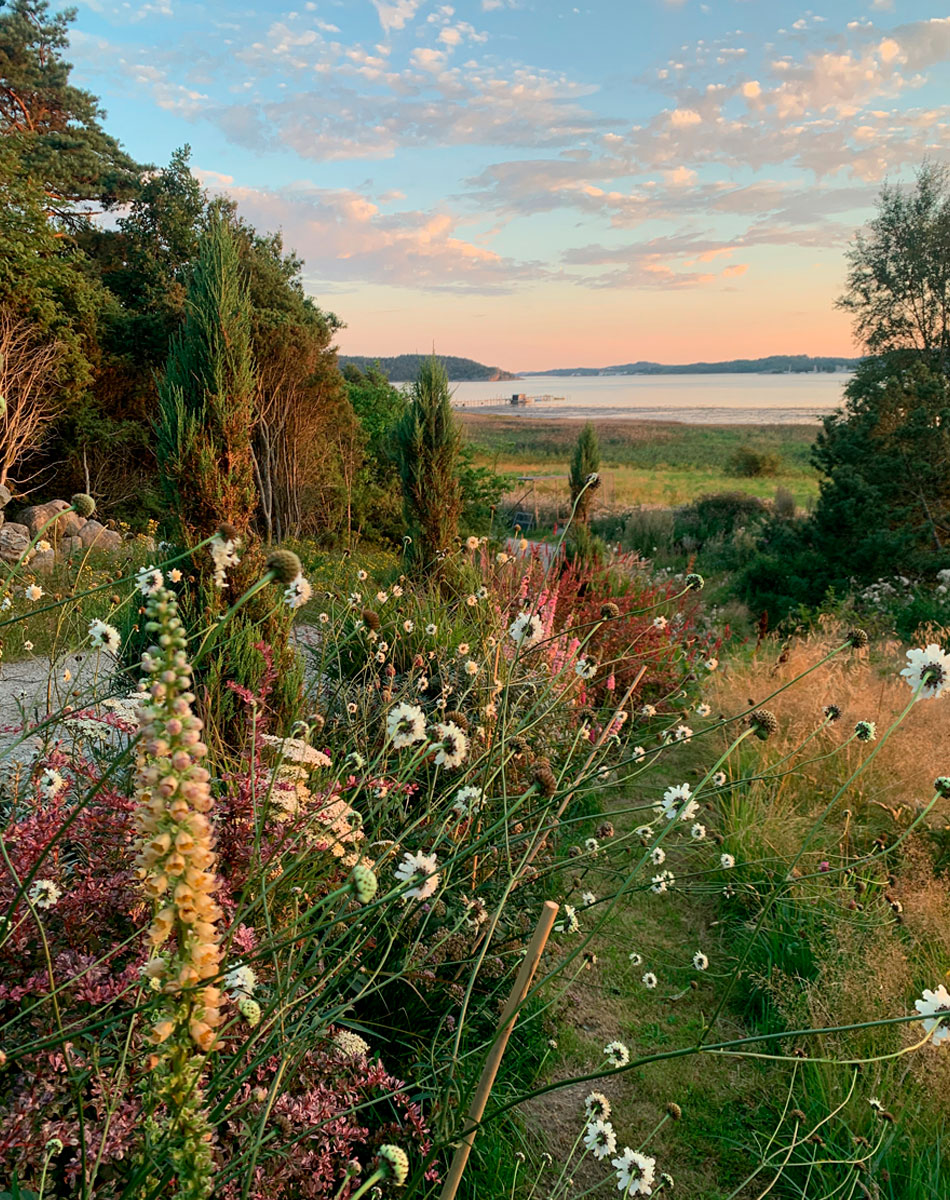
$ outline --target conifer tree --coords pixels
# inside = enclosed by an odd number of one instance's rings
[[[457,537],[462,500],[459,479],[459,462],[461,435],[452,410],[448,378],[443,364],[433,355],[424,361],[412,389],[411,402],[396,431],[396,442],[403,493],[405,519],[412,542],[413,557],[428,568],[435,567],[441,552],[451,549]]]
[[[596,480],[588,485],[588,480],[599,472],[600,454],[596,432],[592,423],[587,421],[579,436],[573,454],[570,466],[569,481],[572,506],[576,505],[574,512],[574,524],[587,526],[589,524],[592,495],[598,485]]]

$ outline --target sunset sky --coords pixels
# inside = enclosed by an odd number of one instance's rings
[[[844,278],[844,251],[855,228],[869,215],[882,178],[910,179],[923,157],[950,158],[950,15],[927,0],[832,0],[814,11],[784,0],[475,0],[327,0],[247,6],[215,0],[79,0],[70,53],[77,82],[102,96],[108,127],[139,160],[163,165],[177,146],[191,144],[193,166],[208,188],[227,191],[262,229],[278,229],[305,260],[308,291],[347,322],[339,343],[343,352],[379,355],[435,349],[514,369],[618,363],[641,359],[671,362],[783,353],[853,354],[848,319],[832,307]]]

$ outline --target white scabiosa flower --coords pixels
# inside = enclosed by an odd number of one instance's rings
[[[62,893],[59,887],[53,882],[49,880],[42,879],[34,882],[28,892],[28,899],[39,909],[49,909],[55,906],[61,898]]]
[[[213,575],[215,586],[220,589],[227,587],[227,570],[238,565],[240,561],[237,551],[240,539],[225,538],[220,532],[214,535],[208,545],[214,568]]]
[[[43,588],[36,584],[31,584],[24,589],[24,595],[26,599],[32,602],[38,601],[45,594]]]
[[[436,636],[438,629],[437,625],[433,623],[430,623],[425,626],[425,632],[427,636]]]
[[[642,965],[643,959],[639,953],[635,951],[631,951],[628,955],[628,958],[631,964],[635,967]]]
[[[652,972],[646,972],[642,977],[642,984],[649,990],[654,990],[657,986],[658,981],[656,975]]]
[[[387,734],[395,749],[402,749],[425,739],[425,718],[422,708],[403,702],[394,707],[387,716]]]
[[[283,592],[284,603],[293,610],[299,609],[308,603],[312,596],[312,585],[302,574],[295,577]]]
[[[435,725],[435,736],[433,740],[433,745],[438,747],[434,760],[436,765],[452,769],[461,766],[468,755],[469,743],[467,736],[454,721]]]
[[[53,800],[67,787],[67,782],[60,772],[54,768],[47,767],[41,772],[38,785],[39,792],[44,799]]]
[[[466,817],[472,814],[481,804],[483,792],[480,787],[469,785],[458,790],[453,801],[452,809],[461,815]]]
[[[607,1157],[616,1152],[617,1144],[616,1134],[610,1122],[602,1119],[593,1119],[588,1125],[584,1135],[584,1144],[594,1157],[599,1160]]]
[[[646,756],[646,749],[642,746],[639,745],[632,748],[631,754],[632,758],[638,759]]]
[[[655,717],[657,714],[657,710],[655,706],[651,704],[644,704],[640,710],[640,714],[643,718],[648,719]]]
[[[618,1068],[626,1066],[630,1061],[630,1053],[628,1047],[623,1043],[619,1041],[612,1041],[605,1046],[604,1050],[604,1054],[611,1066]]]
[[[136,575],[136,586],[143,596],[149,597],[154,595],[164,587],[164,575],[154,564],[139,570]]]
[[[712,780],[713,785],[717,787],[721,787],[725,786],[727,779],[726,773],[723,771],[718,771],[713,775]]]
[[[704,667],[709,671],[713,671],[717,669],[720,661],[714,656],[703,663]]]
[[[855,735],[857,740],[863,742],[868,742],[876,740],[876,723],[872,721],[864,720],[856,722],[855,729]]]
[[[693,735],[693,730],[685,724],[680,724],[675,727],[673,731],[673,738],[675,741],[682,742],[690,740]]]
[[[707,718],[711,713],[711,707],[705,703],[701,703],[696,708],[696,715],[701,718]]]
[[[597,903],[597,896],[592,892],[586,891],[581,894],[581,901],[585,907],[589,907]]]
[[[437,870],[437,857],[433,854],[427,855],[420,852],[415,853],[405,852],[403,858],[395,871],[395,877],[401,884],[412,884],[403,894],[403,900],[415,899],[424,900],[435,894],[441,880]]]
[[[704,839],[706,835],[706,827],[702,824],[697,822],[693,824],[690,830],[690,835],[693,840],[700,841]]]
[[[120,634],[115,627],[97,618],[91,621],[88,628],[88,634],[90,642],[95,648],[104,648],[113,653],[118,652],[121,644]]]
[[[652,626],[658,630],[663,630],[668,626],[668,621],[666,617],[659,615],[653,619]]]
[[[662,801],[654,806],[659,815],[666,821],[678,820],[683,821],[691,820],[699,812],[699,807],[696,801],[692,798],[690,786],[687,782],[683,784],[669,787],[664,793]]]
[[[918,693],[918,699],[938,698],[945,687],[950,686],[950,655],[946,654],[936,643],[930,643],[923,649],[913,649],[906,652],[907,665],[901,672],[911,689]]]
[[[723,853],[720,857],[720,864],[723,869],[732,869],[735,865],[735,859],[731,854]]]
[[[258,983],[256,974],[252,968],[242,963],[238,963],[224,974],[223,985],[226,991],[233,995],[252,995]]]
[[[402,626],[404,633],[412,633],[414,629],[414,623],[412,620],[408,619],[403,622]]]
[[[621,1155],[611,1161],[616,1171],[618,1189],[626,1197],[638,1195],[650,1196],[655,1178],[655,1159],[640,1153],[626,1146]]]
[[[368,577],[368,572],[364,569],[359,569],[356,574],[357,580],[361,582],[365,582]]]
[[[666,854],[664,849],[660,846],[655,846],[651,852],[650,856],[652,864],[657,866],[661,865],[665,862]]]
[[[512,623],[508,630],[509,636],[514,643],[521,647],[530,647],[542,639],[544,632],[543,623],[539,615],[522,611]]]
[[[376,594],[375,598],[376,602],[382,605],[388,601],[389,597],[388,593],[380,589]]]
[[[466,674],[471,677],[475,676],[480,670],[478,663],[470,659],[466,661],[464,669]]]
[[[598,839],[592,837],[586,838],[584,844],[586,852],[593,855],[598,853],[600,847]]]
[[[651,891],[658,895],[666,893],[675,881],[675,876],[671,871],[665,870],[652,878],[651,883]]]
[[[693,966],[698,971],[704,971],[708,968],[709,962],[708,958],[702,951],[697,951],[693,957]]]
[[[934,1046],[950,1039],[950,994],[942,983],[934,990],[924,989],[923,998],[915,1001],[915,1007],[924,1019],[921,1023],[926,1033],[931,1034]]]
[[[585,680],[590,680],[596,675],[597,669],[597,664],[591,660],[586,658],[582,658],[577,661],[574,668],[577,676]]]
[[[479,545],[479,538],[476,536],[469,536],[466,540],[466,547],[470,550],[476,550]]]
[[[577,934],[580,930],[580,923],[578,919],[576,907],[568,904],[564,904],[561,911],[564,919],[553,927],[558,932],[569,934]]]
[[[589,1121],[598,1120],[606,1121],[611,1113],[611,1104],[609,1100],[602,1092],[590,1092],[585,1099],[585,1114]]]

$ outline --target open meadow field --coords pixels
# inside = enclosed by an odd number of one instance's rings
[[[598,503],[615,508],[680,504],[709,493],[738,490],[763,498],[771,498],[779,486],[788,489],[801,507],[808,507],[818,493],[818,476],[810,461],[810,450],[818,427],[806,425],[702,425],[607,419],[594,422],[600,448],[603,491]],[[458,418],[480,462],[503,474],[519,476],[563,476],[556,479],[538,479],[534,489],[546,503],[567,498],[567,464],[584,421],[535,417],[488,415],[462,411]],[[768,473],[756,476],[738,474],[732,463],[736,454],[746,449],[771,457]],[[508,495],[513,500],[528,490],[517,484]]]

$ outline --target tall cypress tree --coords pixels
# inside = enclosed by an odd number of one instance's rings
[[[255,375],[251,351],[251,304],[234,237],[226,220],[217,213],[202,238],[188,290],[185,320],[172,340],[165,372],[160,382],[156,456],[180,544],[190,547],[214,534],[223,524],[232,527],[225,536],[241,540],[241,563],[227,570],[228,592],[215,585],[212,557],[205,551],[194,556],[194,588],[182,592],[180,612],[192,630],[209,629],[229,602],[251,587],[264,571],[263,553],[250,528],[257,502],[251,445],[255,422]],[[299,666],[290,639],[290,610],[280,605],[275,612],[271,589],[254,596],[223,628],[219,637],[227,640],[227,653],[210,654],[196,680],[206,726],[221,733],[221,746],[234,745],[247,716],[226,683],[232,681],[257,692],[265,672],[265,661],[256,644],[267,643],[277,675],[270,702],[273,718],[285,726],[298,714],[301,689]]]
[[[574,519],[576,524],[585,526],[589,524],[592,496],[597,484],[587,484],[588,479],[599,471],[600,457],[598,440],[593,424],[588,420],[583,428],[577,440],[570,465],[569,480],[572,505],[576,505]]]
[[[165,490],[185,545],[207,538],[225,520],[245,535],[256,504],[251,440],[254,422],[255,375],[251,354],[251,307],[232,233],[223,218],[213,219],[202,241],[190,284],[184,324],[172,339],[164,377],[160,380],[157,455]]]
[[[439,560],[440,553],[451,549],[458,535],[461,500],[459,477],[460,432],[451,407],[451,396],[447,374],[441,362],[433,354],[423,362],[411,393],[411,403],[397,428],[396,441],[403,492],[405,520],[413,543],[413,556],[427,567],[433,567]]]

